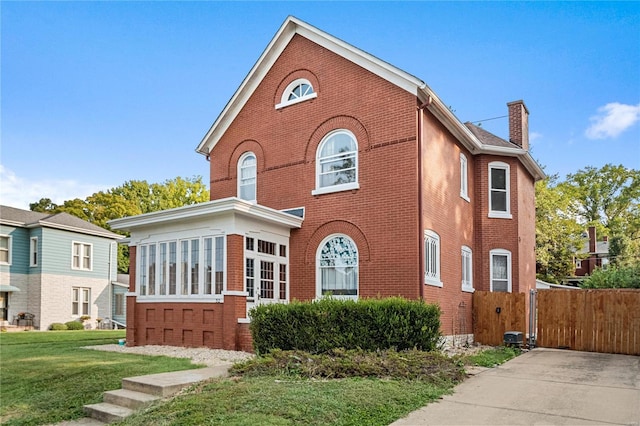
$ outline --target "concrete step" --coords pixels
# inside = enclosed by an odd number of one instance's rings
[[[228,376],[228,370],[230,365],[222,365],[218,366],[191,370],[187,370],[126,378],[122,379],[122,389],[144,393],[161,397],[168,397],[193,384],[212,378]]]
[[[123,389],[108,391],[103,393],[103,402],[132,409],[137,409],[145,407],[149,405],[161,397],[135,391]]]
[[[90,417],[106,423],[110,423],[122,420],[134,413],[132,409],[108,403],[102,403],[86,405],[84,407],[85,413]]]

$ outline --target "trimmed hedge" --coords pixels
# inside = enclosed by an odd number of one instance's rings
[[[440,306],[425,303],[421,301],[398,298],[378,299],[368,299],[356,301],[325,298],[314,302],[295,302],[288,304],[267,304],[258,306],[250,311],[251,322],[250,327],[254,348],[257,354],[267,353],[274,349],[289,350],[300,350],[312,353],[323,353],[335,348],[358,349],[369,351],[392,349],[399,351],[407,349],[430,351],[437,349],[440,338]]]
[[[66,330],[68,329],[66,325],[62,323],[53,323],[49,326],[49,330],[54,331],[61,331]]]

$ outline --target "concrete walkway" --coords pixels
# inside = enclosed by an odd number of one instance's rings
[[[456,387],[453,395],[445,396],[441,401],[430,404],[391,425],[394,426],[421,425],[640,425],[640,357],[538,348],[522,355],[496,368],[483,370]]]

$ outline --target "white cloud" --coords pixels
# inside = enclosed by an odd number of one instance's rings
[[[640,104],[636,105],[630,105],[614,102],[609,103],[602,107],[598,108],[598,115],[593,116],[589,119],[592,123],[590,127],[586,129],[585,134],[588,139],[601,139],[614,138],[640,120]]]
[[[61,180],[57,179],[45,180],[31,180],[16,175],[16,173],[0,164],[0,204],[24,209],[28,209],[30,204],[38,201],[42,198],[50,198],[55,204],[62,204],[64,201],[76,198],[83,199],[96,192],[110,188],[110,186],[80,182],[73,180]]]

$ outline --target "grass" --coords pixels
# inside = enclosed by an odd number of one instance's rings
[[[4,425],[41,425],[84,417],[83,404],[102,402],[102,392],[120,387],[122,378],[126,377],[195,368],[189,360],[164,357],[151,357],[81,349],[82,346],[112,344],[125,337],[125,331],[94,331],[20,332],[0,334],[0,358],[2,362],[2,371],[0,377],[0,422]]]
[[[455,385],[464,379],[463,365],[498,365],[517,355],[519,351],[509,348],[496,348],[471,356],[448,358],[440,354],[415,351],[386,351],[374,352],[335,350],[323,355],[313,355],[291,351],[276,351],[270,356],[239,364],[234,367],[234,377],[201,383],[171,400],[161,402],[126,419],[122,425],[298,425],[387,425],[432,401],[452,392]],[[188,360],[85,350],[81,346],[114,343],[125,334],[121,331],[73,331],[69,332],[48,332],[4,333],[0,335],[0,354],[2,361],[2,374],[0,378],[0,423],[10,425],[40,425],[83,417],[82,405],[100,402],[104,391],[119,388],[122,377],[193,368]]]

